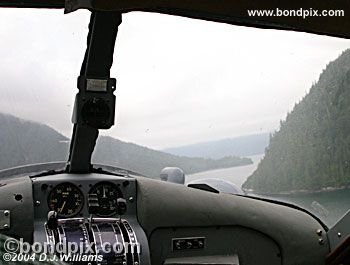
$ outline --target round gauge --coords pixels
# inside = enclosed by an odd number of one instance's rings
[[[83,207],[84,201],[84,197],[82,193],[78,187],[73,184],[69,183],[61,183],[53,188],[50,193],[48,199],[48,205],[50,210],[56,211],[59,217],[72,217],[76,215],[80,212]]]
[[[99,216],[103,217],[110,216],[116,213],[117,209],[117,199],[123,196],[119,188],[115,184],[108,182],[100,182],[93,186],[90,191],[89,194],[94,194],[97,196],[99,207],[98,211],[96,214]]]

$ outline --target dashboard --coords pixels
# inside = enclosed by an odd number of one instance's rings
[[[54,177],[50,176],[36,178],[32,178],[33,190],[34,218],[34,242],[44,242],[54,248],[59,244],[69,251],[68,244],[78,246],[83,243],[83,247],[79,251],[84,253],[78,258],[87,257],[100,264],[149,264],[149,260],[147,239],[136,218],[136,179],[124,176],[94,175],[94,177],[85,174],[77,175],[60,174]],[[141,246],[145,249],[145,254],[140,256]]]
[[[70,264],[135,265],[146,264],[158,265],[203,264],[258,265],[292,265],[325,264],[325,258],[330,250],[326,228],[317,220],[306,212],[279,204],[253,199],[248,197],[225,194],[218,194],[191,188],[182,185],[155,180],[130,174],[109,174],[105,173],[76,174],[56,173],[39,175],[22,173],[6,178],[0,178],[0,233],[16,238],[23,238],[26,242],[46,244],[51,252],[62,256],[66,253],[61,250],[73,245],[81,247],[83,254],[94,258],[83,263],[79,258],[64,260]]]

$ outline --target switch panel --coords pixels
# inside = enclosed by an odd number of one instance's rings
[[[204,249],[205,245],[205,238],[203,237],[191,237],[187,238],[176,238],[172,239],[172,247],[173,251],[184,250],[185,250]]]

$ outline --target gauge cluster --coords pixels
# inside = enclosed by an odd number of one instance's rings
[[[84,174],[68,175],[63,174],[54,178],[44,177],[37,178],[32,179],[33,185],[35,212],[35,218],[43,219],[46,218],[49,211],[53,211],[57,213],[57,217],[61,219],[68,218],[74,218],[89,217],[92,213],[93,216],[103,218],[116,217],[121,213],[128,215],[136,214],[135,197],[136,199],[136,182],[134,178],[123,176],[104,175],[104,178],[98,177],[95,178],[87,177]],[[123,211],[118,211],[118,207],[123,207]],[[124,204],[120,204],[123,199]]]
[[[58,217],[63,218],[67,218],[74,217],[81,213],[85,202],[87,202],[86,197],[93,196],[96,198],[98,207],[95,214],[100,217],[110,217],[117,214],[118,202],[118,198],[123,198],[123,194],[118,184],[111,182],[106,181],[102,181],[97,183],[91,187],[87,195],[87,196],[83,194],[79,187],[74,184],[70,182],[64,182],[57,185],[52,188],[48,195],[48,206],[49,210],[57,212]]]

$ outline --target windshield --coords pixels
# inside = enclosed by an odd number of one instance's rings
[[[245,194],[293,203],[312,212],[329,225],[333,224],[348,210],[350,177],[350,128],[347,121],[350,96],[348,91],[350,63],[350,41],[331,37],[285,31],[256,29],[164,15],[135,12],[123,15],[123,22],[119,29],[111,76],[117,78],[116,124],[111,130],[101,131],[92,162],[125,168],[158,179],[163,167],[179,167],[184,171],[186,184],[209,179],[221,179],[231,183]],[[0,11],[1,56],[0,138],[1,152],[0,169],[36,163],[67,160],[72,127],[71,120],[77,78],[85,50],[89,12],[81,11],[65,16],[59,10],[22,10],[4,9]]]

